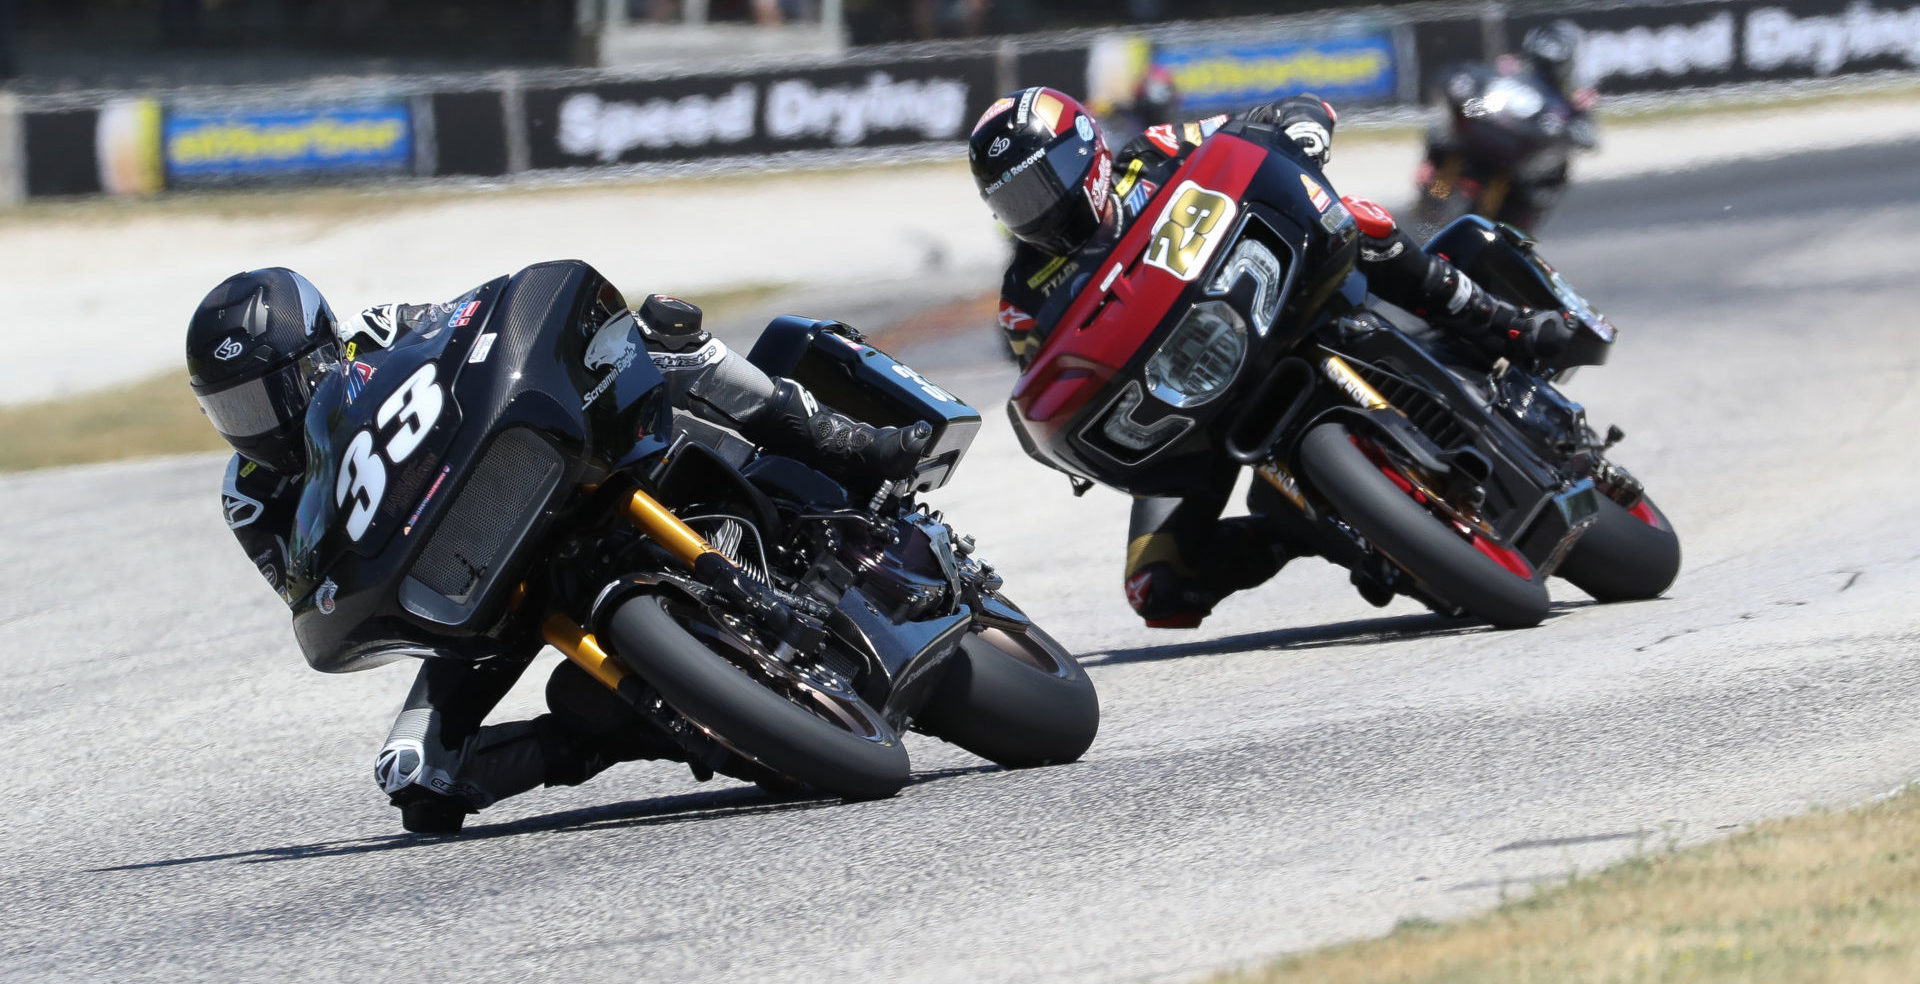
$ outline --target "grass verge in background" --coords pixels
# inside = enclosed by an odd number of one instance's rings
[[[193,397],[183,369],[82,396],[0,408],[0,470],[8,471],[219,449],[227,447],[205,419]]]
[[[1214,984],[1291,984],[1295,982],[1426,984],[1559,984],[1565,982],[1656,984],[1671,982],[1890,984],[1920,981],[1920,787],[1911,787],[1893,797],[1843,812],[1823,812],[1761,824],[1726,840],[1682,851],[1642,856],[1456,924],[1439,925],[1409,919],[1387,937],[1290,956],[1255,971],[1216,978]]]

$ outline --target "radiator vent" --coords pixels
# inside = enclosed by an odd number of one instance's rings
[[[467,604],[475,588],[514,545],[511,540],[545,504],[564,467],[560,454],[527,428],[515,428],[497,436],[435,530],[410,571],[412,577],[458,606]]]

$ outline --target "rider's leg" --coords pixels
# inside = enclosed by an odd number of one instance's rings
[[[1131,520],[1125,584],[1129,602],[1151,628],[1196,628],[1225,595],[1258,585],[1274,575],[1290,555],[1275,536],[1272,526],[1261,516],[1218,518],[1231,494],[1239,468],[1223,462],[1207,490],[1181,498],[1135,498]]]

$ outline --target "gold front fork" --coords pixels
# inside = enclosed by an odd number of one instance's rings
[[[1369,410],[1395,409],[1386,399],[1339,356],[1322,352],[1320,367],[1323,374],[1358,404]],[[1270,458],[1254,467],[1256,475],[1273,487],[1305,514],[1312,518],[1315,514],[1291,472],[1279,461]]]
[[[628,515],[636,525],[675,557],[691,569],[703,554],[717,552],[707,541],[644,491],[635,490],[628,504]]]
[[[1374,410],[1391,408],[1391,404],[1342,359],[1336,355],[1325,354],[1320,362],[1323,374],[1364,408]]]
[[[610,689],[618,690],[621,682],[629,675],[627,670],[610,654],[601,647],[594,636],[565,616],[557,613],[549,616],[542,626],[542,633],[545,641]]]
[[[630,673],[615,657],[604,649],[593,635],[564,615],[556,613],[549,616],[541,627],[544,640],[610,689],[617,690]],[[673,556],[690,568],[705,554],[718,552],[696,532],[645,492],[636,490],[628,501],[627,514],[636,526],[657,542]]]

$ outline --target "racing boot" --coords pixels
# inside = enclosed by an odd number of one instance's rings
[[[932,435],[932,426],[921,420],[903,427],[879,427],[861,422],[819,405],[810,392],[792,379],[777,379],[773,401],[756,425],[754,437],[775,452],[802,459],[839,478],[861,483],[874,483],[902,478],[911,475]]]
[[[1128,602],[1149,628],[1184,629],[1198,627],[1211,612],[1221,597],[1203,588],[1196,579],[1175,569],[1174,565],[1165,561],[1155,561],[1129,573],[1124,585]]]

